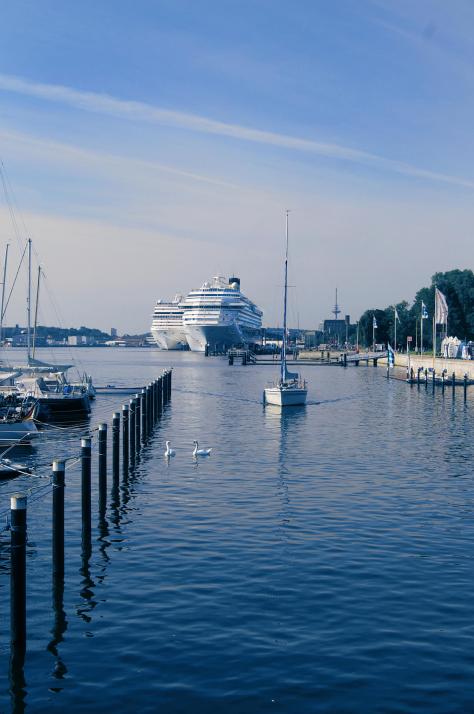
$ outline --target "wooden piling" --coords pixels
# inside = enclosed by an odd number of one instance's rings
[[[113,479],[114,483],[118,482],[119,476],[119,465],[120,443],[120,412],[114,412],[112,419],[112,469]]]
[[[136,452],[136,446],[135,442],[136,434],[136,398],[129,399],[129,432],[130,454],[131,460],[134,461]]]
[[[65,490],[65,462],[61,460],[54,460],[52,466],[52,482],[53,486],[52,499],[52,566],[53,578],[63,578],[64,574],[64,512]]]
[[[142,389],[140,397],[141,401],[141,423],[142,441],[145,442],[147,438],[147,408],[146,389]]]
[[[135,394],[136,402],[136,409],[135,428],[136,426],[135,434],[135,438],[136,452],[139,452],[141,445],[141,399],[139,394]]]
[[[146,395],[147,417],[147,435],[150,436],[152,429],[153,425],[152,421],[153,417],[152,401],[151,394],[151,383],[146,388]]]
[[[23,650],[26,646],[26,553],[27,531],[27,497],[23,494],[13,494],[11,498],[10,523],[11,527],[11,582],[10,591],[11,641],[13,647]]]
[[[98,480],[99,502],[99,512],[102,516],[105,514],[107,498],[107,439],[108,427],[107,423],[100,423],[98,429]]]
[[[129,406],[125,403],[122,407],[122,464],[124,472],[128,468],[129,462],[129,424],[128,426],[129,418]]]
[[[163,396],[163,378],[161,375],[158,381],[159,382],[158,391],[158,401],[160,415],[163,408],[163,401],[164,403]]]
[[[150,392],[150,418],[151,428],[152,430],[155,423],[155,381],[151,382],[149,386]]]
[[[91,537],[91,437],[83,437],[81,440],[81,499],[82,521],[82,542],[84,551],[88,551],[90,547]]]
[[[464,396],[464,400],[466,403],[467,397],[468,377],[466,373],[464,376],[463,384]]]
[[[456,377],[455,372],[454,371],[452,374],[452,392],[453,400],[455,397]]]

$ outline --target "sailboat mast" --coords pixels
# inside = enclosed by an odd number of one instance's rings
[[[30,365],[31,351],[31,243],[31,239],[28,239],[28,283],[27,306],[27,364]]]
[[[41,270],[41,266],[38,267],[37,286],[36,290],[35,313],[33,334],[33,338],[32,357],[34,361],[35,355],[36,344],[37,322],[38,314],[39,298],[40,286]]]
[[[3,337],[3,328],[4,306],[5,295],[6,283],[6,279],[8,256],[9,245],[7,242],[5,250],[5,255],[3,269],[2,296],[1,294],[0,322],[0,344],[2,343]]]
[[[289,214],[289,210],[286,210],[286,245],[285,258],[284,281],[284,301],[283,324],[283,334],[281,358],[281,382],[285,381],[286,377],[286,353],[287,331],[287,299],[288,255],[288,236],[289,232],[288,228]]]

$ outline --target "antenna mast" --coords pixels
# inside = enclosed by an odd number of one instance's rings
[[[335,320],[338,320],[338,316],[341,312],[341,309],[339,308],[338,301],[338,290],[336,286],[335,293],[335,305],[333,311],[332,311],[335,317]]]

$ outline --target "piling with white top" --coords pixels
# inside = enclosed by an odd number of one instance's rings
[[[136,451],[139,452],[141,445],[141,398],[140,394],[136,394],[135,396],[136,402],[135,427],[135,441]]]
[[[131,461],[135,461],[136,447],[135,441],[136,435],[136,398],[129,399],[129,434],[130,456]]]
[[[10,610],[11,620],[11,642],[13,646],[22,650],[26,647],[26,554],[27,532],[27,496],[18,493],[11,496],[10,524],[11,528],[11,581],[10,592],[11,606]]]
[[[84,551],[89,551],[91,540],[91,437],[83,437],[81,440],[81,500],[82,522],[82,542]]]
[[[163,405],[163,379],[161,375],[158,380],[158,391],[157,398],[158,408],[158,412],[161,414],[162,409]]]
[[[65,491],[65,462],[62,460],[54,460],[52,466],[52,482],[53,486],[52,499],[52,564],[53,578],[63,578],[64,574],[64,513]]]
[[[100,423],[98,429],[98,478],[99,500],[99,512],[102,516],[105,514],[107,498],[107,441],[108,427],[107,423]]]
[[[141,423],[142,439],[145,443],[147,436],[147,406],[146,393],[146,389],[142,389],[140,397],[141,401]]]
[[[119,466],[120,444],[120,412],[114,412],[112,419],[112,472],[114,485],[118,481],[119,477]]]
[[[124,472],[128,469],[129,459],[129,424],[128,426],[129,418],[129,406],[125,403],[122,407],[122,454],[123,452],[122,460],[122,464]]]

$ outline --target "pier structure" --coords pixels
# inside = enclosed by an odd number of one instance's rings
[[[92,514],[94,506],[92,500],[92,485],[96,478],[98,499],[97,510],[100,521],[104,520],[107,507],[108,439],[108,423],[102,423],[80,439],[79,457],[73,456],[69,459],[54,459],[47,484],[11,495],[6,527],[2,530],[10,531],[10,680],[12,692],[21,691],[21,684],[24,680],[24,667],[27,645],[27,508],[29,495],[35,496],[31,501],[39,499],[36,491],[41,492],[41,497],[51,496],[51,567],[54,610],[59,613],[63,608],[65,549],[65,522],[64,518],[67,475],[67,461],[80,462],[81,515],[76,524],[68,522],[69,529],[76,527],[80,534],[82,566],[83,572],[87,574],[93,547],[92,534]],[[147,446],[166,406],[171,398],[172,372],[168,369],[157,379],[150,383],[138,398],[122,405],[122,410],[114,412],[112,418],[111,468],[112,484],[110,509],[116,508],[121,455],[123,478],[128,478],[140,451]],[[94,445],[97,456],[97,464],[93,458]]]

